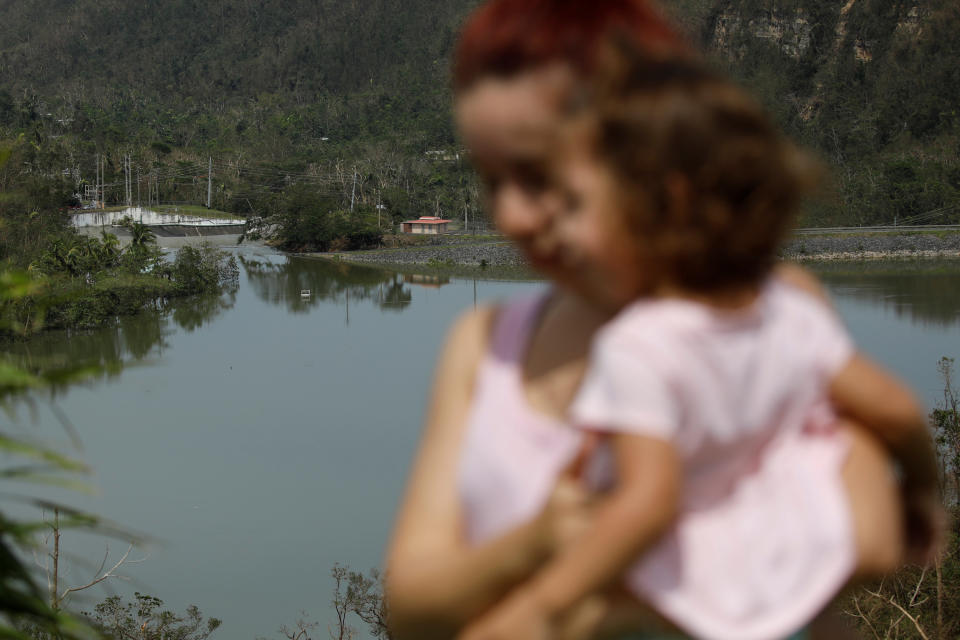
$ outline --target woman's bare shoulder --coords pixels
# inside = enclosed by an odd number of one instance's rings
[[[462,313],[453,324],[448,332],[440,365],[443,370],[451,367],[460,370],[471,369],[480,362],[488,347],[494,323],[499,311],[497,306],[492,305],[481,307]]]

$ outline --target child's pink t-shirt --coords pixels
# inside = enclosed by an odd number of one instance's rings
[[[634,303],[598,334],[585,380],[571,410],[575,421],[586,428],[650,436],[672,442],[683,463],[681,513],[672,529],[628,571],[627,584],[634,592],[691,635],[716,640],[763,640],[785,637],[809,621],[837,594],[853,572],[855,555],[849,512],[840,472],[846,452],[845,440],[828,433],[834,419],[826,400],[828,383],[853,354],[852,342],[833,312],[805,292],[771,279],[755,303],[745,310],[721,311],[683,299],[659,299]]]

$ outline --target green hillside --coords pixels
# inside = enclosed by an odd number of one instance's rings
[[[960,222],[960,112],[960,40],[960,7],[952,0],[907,1],[903,0],[728,0],[716,3],[699,23],[698,38],[709,47],[721,64],[759,95],[791,135],[818,152],[831,166],[837,194],[813,208],[808,222],[830,224],[872,224],[911,221],[926,223]]]
[[[139,4],[112,0],[0,1],[0,137],[20,142],[28,171],[57,177],[74,191],[94,179],[97,153],[105,156],[108,203],[124,200],[123,158],[128,154],[141,201],[204,203],[208,160],[214,162],[213,208],[244,214],[276,214],[315,191],[323,207],[345,209],[373,224],[377,203],[394,220],[434,211],[459,219],[480,217],[477,185],[465,163],[454,156],[458,146],[449,116],[448,67],[457,26],[477,0],[292,0],[282,3],[259,0],[150,0]],[[674,0],[669,7],[688,32],[724,67],[759,95],[790,134],[817,151],[831,166],[832,183],[808,210],[804,224],[817,225],[960,221],[960,172],[957,106],[960,101],[960,43],[960,11],[951,0]]]

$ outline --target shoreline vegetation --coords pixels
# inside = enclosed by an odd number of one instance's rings
[[[218,295],[236,286],[240,270],[233,256],[205,242],[197,246],[183,246],[168,256],[157,246],[152,233],[142,225],[132,223],[132,242],[122,250],[116,236],[105,232],[101,239],[77,235],[56,241],[24,270],[10,270],[0,275],[21,285],[20,295],[0,301],[0,346],[9,341],[28,339],[50,329],[81,330],[95,328],[147,310],[165,310],[174,299],[207,294]]]

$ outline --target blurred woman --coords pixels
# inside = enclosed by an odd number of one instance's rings
[[[582,380],[592,336],[618,309],[611,306],[556,231],[562,196],[550,186],[549,168],[568,104],[588,99],[588,78],[603,61],[603,43],[615,35],[641,50],[685,59],[694,55],[684,41],[651,4],[641,0],[600,0],[590,3],[567,0],[492,0],[479,8],[466,24],[459,43],[454,75],[457,120],[476,167],[487,188],[488,205],[496,225],[554,285],[548,295],[516,300],[466,314],[453,327],[437,368],[427,422],[388,554],[387,587],[393,628],[399,638],[449,638],[514,589],[587,525],[592,501],[582,464],[593,457],[593,445],[566,422],[567,410]],[[874,575],[894,567],[902,547],[898,537],[872,534],[901,529],[895,488],[884,451],[859,429],[850,429],[853,444],[844,469],[845,488],[854,496],[869,493],[870,500],[855,500],[852,518],[860,572]],[[612,611],[609,598],[587,602],[567,618],[566,635],[594,637],[601,622],[614,627],[621,610]],[[817,292],[819,286],[802,271],[787,269],[785,276]],[[864,491],[863,478],[882,491]]]

